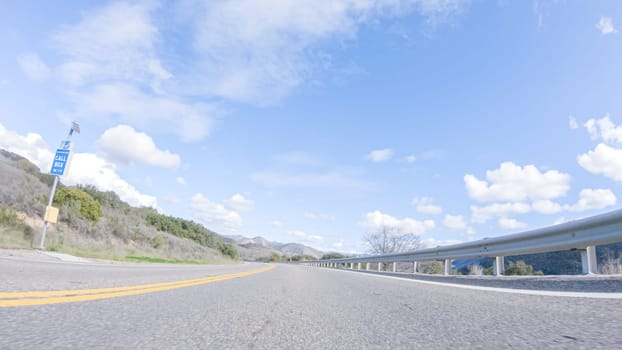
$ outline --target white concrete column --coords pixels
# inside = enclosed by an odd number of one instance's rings
[[[417,261],[414,261],[413,264],[413,274],[417,273]]]
[[[587,246],[586,249],[580,249],[582,264],[582,270],[583,274],[597,274],[598,272],[596,254],[595,246]]]
[[[369,271],[371,270],[371,263],[367,262],[366,265],[366,270]]]
[[[377,271],[380,272],[382,267],[382,263],[380,262],[379,262],[377,267]]]
[[[397,270],[397,262],[393,262],[392,271],[393,272],[395,273]]]
[[[361,270],[362,268],[362,264],[363,263],[359,262],[357,268],[357,270]]]
[[[445,276],[449,276],[451,273],[452,260],[450,259],[446,259],[444,263],[444,274]]]
[[[354,269],[354,264],[352,261],[350,264],[350,269]]]
[[[502,256],[497,256],[496,258],[495,256],[495,261],[493,267],[493,273],[496,277],[497,276],[503,275],[505,269],[504,262],[504,257]]]

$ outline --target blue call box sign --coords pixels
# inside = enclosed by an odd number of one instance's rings
[[[70,150],[64,149],[57,149],[51,169],[49,174],[61,176],[65,174],[68,162],[69,162]]]

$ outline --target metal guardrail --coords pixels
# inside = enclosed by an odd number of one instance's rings
[[[417,262],[429,260],[445,260],[444,272],[447,276],[451,271],[451,261],[457,259],[482,258],[495,258],[495,275],[503,274],[504,264],[504,256],[539,253],[566,250],[579,250],[581,254],[583,273],[588,274],[598,273],[595,246],[618,242],[622,242],[622,209],[607,213],[561,224],[520,233],[468,242],[454,245],[436,247],[401,253],[348,258],[305,261],[300,263],[314,266],[335,267],[345,264],[354,270],[354,264],[358,264],[360,270],[362,263],[366,263],[368,271],[371,263],[377,263],[379,272],[383,263],[392,262],[394,273],[398,262],[413,262],[413,272],[417,272]]]

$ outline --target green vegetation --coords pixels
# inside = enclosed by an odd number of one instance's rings
[[[297,261],[312,260],[316,260],[316,258],[312,256],[308,255],[293,255],[286,258],[287,261]]]
[[[57,191],[54,197],[54,204],[58,206],[66,206],[72,211],[77,211],[84,218],[94,224],[96,224],[103,214],[101,205],[87,192],[79,188],[73,187],[65,187]]]
[[[278,262],[282,261],[282,256],[276,253],[272,253],[271,256],[267,257],[261,257],[256,259],[256,261],[261,262]]]
[[[209,261],[195,260],[171,259],[160,258],[144,256],[126,256],[124,260],[136,262],[160,263],[181,264],[209,264]]]
[[[5,206],[0,206],[0,226],[4,228],[5,231],[14,233],[17,235],[21,234],[24,242],[30,242],[33,236],[33,228],[26,224],[22,220],[13,209]],[[24,246],[21,243],[20,246]]]
[[[24,171],[36,177],[43,183],[49,186],[52,186],[54,180],[54,176],[46,173],[42,173],[39,168],[24,158],[22,158],[15,161],[15,167]]]
[[[145,256],[170,260],[223,263],[239,257],[236,244],[225,244],[221,237],[197,224],[184,220],[162,217],[161,219],[153,208],[135,208],[124,202],[113,192],[100,191],[93,186],[64,187],[62,183],[58,183],[54,204],[60,209],[59,223],[49,226],[45,245],[47,249],[84,257],[123,260],[128,256]],[[40,224],[48,200],[48,196],[54,177],[43,173],[33,164],[19,155],[0,149],[0,246],[10,248],[28,248],[32,246],[32,240],[38,238],[32,228],[25,224],[26,220],[35,224]],[[149,215],[153,224],[147,223]]]
[[[440,261],[424,261],[418,263],[418,272],[426,274],[442,274],[443,272],[443,263]]]
[[[165,215],[157,213],[155,210],[151,210],[146,216],[146,223],[154,227],[159,231],[165,232],[182,238],[186,238],[194,241],[203,246],[217,249],[222,254],[235,260],[239,258],[239,254],[235,246],[231,244],[222,242],[220,237],[213,232],[198,224],[192,221]],[[158,248],[164,243],[156,236],[153,242],[154,248]]]
[[[116,209],[121,209],[126,213],[131,207],[120,199],[117,194],[111,191],[101,191],[97,190],[94,186],[89,185],[83,186],[79,185],[78,188],[87,193],[103,207],[107,208]]]
[[[538,271],[534,272],[533,270],[533,266],[526,264],[523,260],[519,260],[515,262],[510,262],[505,270],[504,275],[543,275],[542,271]]]
[[[325,254],[321,257],[322,260],[327,259],[340,259],[345,257],[344,255],[339,253],[334,252],[330,252]]]
[[[236,261],[239,257],[239,254],[237,250],[234,245],[227,243],[218,243],[218,249],[223,255],[228,256],[232,259]]]

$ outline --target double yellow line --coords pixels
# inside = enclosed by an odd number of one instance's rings
[[[273,269],[276,265],[271,265],[264,268],[231,274],[214,276],[202,278],[178,281],[139,285],[107,288],[73,290],[51,291],[11,292],[0,292],[0,307],[11,307],[54,304],[86,301],[119,297],[143,294],[169,290],[205,284],[237,278],[241,278]]]

